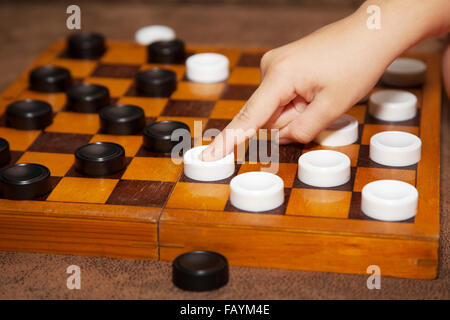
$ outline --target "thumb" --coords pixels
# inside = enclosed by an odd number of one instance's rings
[[[327,127],[340,116],[342,108],[336,108],[337,104],[332,106],[330,98],[322,92],[316,96],[300,115],[291,122],[288,125],[281,129],[279,135],[280,139],[284,139],[293,140],[302,143],[307,143],[313,140],[323,129]]]

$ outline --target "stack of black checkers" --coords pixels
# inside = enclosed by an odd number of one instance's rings
[[[35,91],[42,92],[50,93],[55,92],[64,92],[71,84],[72,80],[70,71],[67,69],[62,67],[51,65],[45,65],[43,66],[39,66],[32,70],[29,76],[29,81],[30,89]]]
[[[142,131],[145,125],[145,114],[143,109],[134,105],[120,104],[118,105],[113,105],[105,107],[99,111],[101,132],[108,134],[123,135],[131,135]]]
[[[6,111],[6,117],[7,125],[14,128],[22,130],[36,130],[43,129],[52,123],[53,115],[52,107],[46,102],[39,100],[27,99],[25,100],[19,100],[8,105]]]
[[[152,63],[175,64],[185,63],[184,62],[186,55],[184,42],[178,39],[173,40],[165,41],[160,41],[154,42],[148,46],[148,62]]]
[[[96,59],[102,56],[106,50],[105,41],[104,37],[100,34],[96,33],[82,32],[84,33],[77,33],[72,35],[67,38],[67,51],[68,55],[72,58],[79,59]]]
[[[172,152],[173,147],[182,141],[182,140],[190,142],[190,131],[189,126],[184,123],[176,121],[159,121],[151,124],[145,127],[143,131],[143,146],[147,149],[155,153],[168,154]]]
[[[126,164],[125,151],[121,145],[109,142],[95,142],[82,146],[75,151],[75,168],[84,175],[93,176],[107,176],[115,173],[125,168]]]
[[[49,169],[43,165],[31,163],[22,163],[6,167],[0,171],[0,190],[3,197],[7,199],[18,200],[30,200],[47,193],[51,190],[50,173]]]
[[[70,87],[66,94],[67,96],[67,108],[72,111],[76,112],[87,113],[95,113],[105,106],[109,105],[110,101],[110,96],[109,89],[101,85],[91,84],[80,84]]]
[[[217,289],[227,284],[229,279],[229,271],[227,259],[222,255],[218,253],[209,251],[193,251],[182,254],[173,261],[172,268],[172,280],[174,285],[184,290],[193,291],[207,291]]]

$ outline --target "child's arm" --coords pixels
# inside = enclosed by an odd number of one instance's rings
[[[203,153],[203,159],[207,161],[219,159],[232,151],[235,144],[239,144],[254,134],[255,130],[262,127],[280,129],[280,142],[298,141],[304,143],[311,141],[318,133],[345,112],[371,90],[386,68],[398,55],[424,38],[447,31],[450,27],[450,0],[382,0],[380,1],[367,1],[352,15],[322,28],[302,39],[266,53],[261,62],[261,83],[240,112],[227,127]],[[381,11],[381,29],[369,29],[366,23],[371,14],[366,12],[368,5],[377,5]]]

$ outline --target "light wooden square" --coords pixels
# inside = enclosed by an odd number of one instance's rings
[[[170,197],[166,206],[168,208],[200,209],[205,210],[224,210],[229,194],[229,186],[222,184],[192,183],[179,182],[175,187]]]
[[[260,69],[258,68],[246,67],[235,67],[232,71],[228,80],[228,83],[233,84],[258,85],[260,84]]]
[[[414,135],[418,135],[418,127],[412,126],[405,126],[387,125],[365,124],[364,127],[362,135],[361,144],[364,144],[369,145],[370,143],[370,138],[374,135],[380,132],[385,131],[402,131],[414,134]]]
[[[35,140],[39,136],[41,132],[40,130],[19,130],[11,128],[4,127],[0,127],[0,136],[8,141],[10,145],[11,150],[23,151],[27,149]]]
[[[388,179],[391,180],[398,180],[403,181],[415,186],[415,180],[416,174],[415,170],[394,169],[386,168],[379,168],[357,167],[354,185],[354,191],[360,192],[366,184],[378,180]]]
[[[180,81],[182,82],[178,82],[177,89],[172,95],[170,99],[187,100],[217,100],[222,92],[224,88],[224,83],[199,83],[184,81]]]
[[[92,203],[105,203],[109,197],[119,180],[111,179],[65,177],[64,177],[50,194],[46,200],[53,201],[71,202]]]
[[[98,114],[77,113],[73,112],[59,112],[54,118],[52,124],[46,128],[46,131],[53,132],[73,133],[88,134],[94,134],[98,132],[99,128],[99,118]]]
[[[102,85],[108,88],[110,92],[110,96],[113,97],[120,97],[124,95],[128,90],[132,84],[133,80],[131,79],[108,78],[98,77],[89,77],[84,80],[85,83],[88,83]]]
[[[72,166],[74,162],[74,156],[70,154],[55,153],[35,152],[25,152],[17,162],[18,163],[37,163],[46,166],[50,171],[52,176],[64,176]]]
[[[124,147],[125,151],[125,155],[128,157],[133,157],[138,151],[142,144],[142,136],[130,135],[118,135],[100,134],[96,134],[90,141],[90,143],[97,142],[111,142],[116,143]]]
[[[175,164],[171,158],[163,158],[141,157],[135,157],[130,164],[121,179],[128,180],[146,180],[155,181],[176,182],[181,174],[182,168],[182,164]]]
[[[118,100],[117,104],[128,104],[135,105],[141,107],[144,111],[146,117],[155,117],[159,116],[166,105],[168,100],[167,98],[158,98],[138,97],[123,97]]]
[[[221,100],[217,101],[213,110],[209,118],[224,119],[233,119],[236,114],[238,114],[244,105],[246,101],[244,100]]]
[[[346,191],[323,190],[315,189],[299,189],[295,188],[292,189],[286,212],[286,214],[291,215],[337,218],[347,218],[349,212],[351,200],[352,192]]]

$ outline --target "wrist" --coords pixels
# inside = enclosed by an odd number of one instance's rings
[[[450,10],[448,10],[448,0],[433,0],[429,1],[417,0],[369,0],[364,3],[355,13],[343,20],[343,24],[352,29],[352,33],[354,37],[359,43],[360,47],[376,56],[379,63],[384,64],[389,63],[395,58],[417,43],[426,38],[448,30],[450,21]]]
[[[428,37],[438,35],[450,31],[450,2],[447,0],[368,0],[356,11],[354,15],[367,20],[371,11],[368,12],[368,6],[376,6],[380,9],[381,29],[387,38],[391,37],[403,45],[407,48]],[[394,38],[395,35],[400,33],[404,36],[400,38]]]

